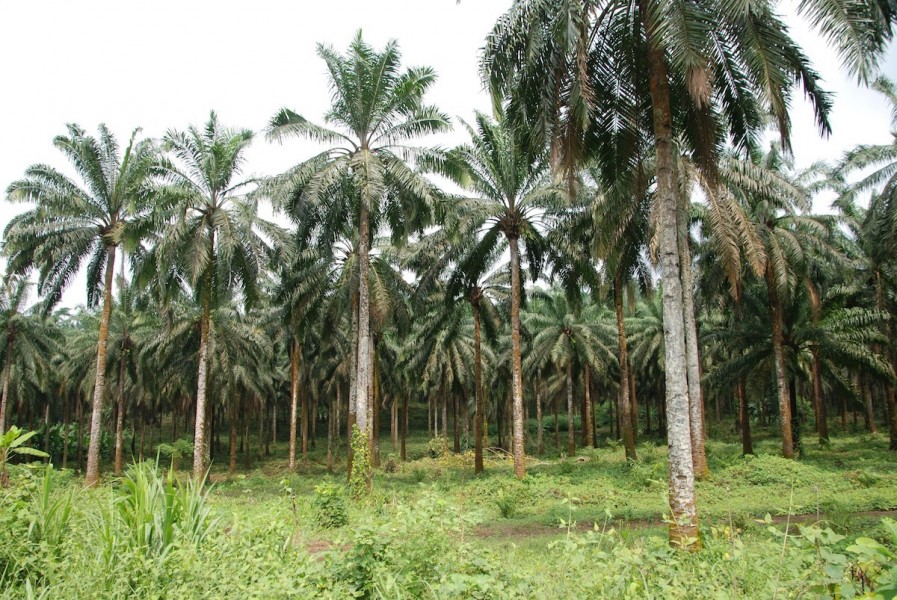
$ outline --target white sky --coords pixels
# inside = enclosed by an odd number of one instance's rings
[[[280,107],[288,107],[317,122],[330,104],[324,62],[314,53],[318,41],[343,52],[359,27],[366,41],[379,48],[392,37],[399,42],[405,66],[433,66],[439,77],[427,100],[454,117],[470,118],[474,109],[489,110],[490,104],[477,75],[477,55],[496,18],[510,6],[510,0],[374,0],[215,2],[209,0],[140,2],[116,0],[94,1],[0,0],[0,192],[22,175],[28,165],[42,161],[67,171],[64,157],[51,145],[54,136],[65,132],[65,123],[76,122],[92,134],[104,121],[124,146],[133,128],[140,126],[146,136],[159,137],[168,129],[204,123],[213,108],[225,125],[260,130]],[[837,93],[832,121],[834,132],[830,140],[820,140],[807,107],[796,103],[793,119],[793,142],[798,165],[837,158],[848,148],[860,143],[889,142],[887,105],[873,92],[859,88],[841,72],[836,55],[797,22],[793,32],[826,80],[826,88]],[[258,137],[248,153],[247,175],[276,174],[310,155],[313,147],[299,142],[278,146]],[[27,207],[0,202],[0,228]],[[77,279],[63,301],[69,305],[84,302],[83,278]],[[893,46],[883,72],[897,79],[897,52]],[[464,134],[458,132],[429,141],[448,146],[461,142]]]

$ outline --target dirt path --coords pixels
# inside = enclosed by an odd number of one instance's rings
[[[508,523],[497,525],[482,525],[475,528],[473,534],[477,537],[486,539],[499,537],[520,538],[559,535],[566,533],[566,528],[539,524]],[[640,519],[626,520],[612,520],[607,523],[607,528],[626,529],[644,529],[666,527],[659,517],[655,520]],[[817,513],[810,513],[791,515],[778,515],[771,518],[773,524],[789,524],[805,523],[825,520],[827,514],[823,512]],[[897,518],[897,509],[886,510],[864,511],[849,513],[851,517],[879,518],[888,517]],[[580,532],[592,531],[594,527],[594,521],[576,522],[575,531]],[[753,517],[759,521],[764,517]],[[605,525],[601,522],[599,528]]]

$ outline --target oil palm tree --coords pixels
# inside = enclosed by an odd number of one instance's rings
[[[61,351],[57,339],[60,333],[53,320],[47,318],[42,314],[42,305],[36,305],[28,308],[29,292],[33,285],[26,278],[15,276],[6,276],[0,289],[0,347],[2,359],[2,399],[0,399],[0,435],[4,433],[11,392],[11,381],[16,380],[37,379],[36,372],[48,369],[54,354]]]
[[[154,225],[152,215],[154,199],[149,180],[157,149],[150,141],[137,141],[135,131],[123,153],[113,135],[104,125],[100,125],[98,139],[88,135],[83,129],[73,124],[68,126],[68,135],[56,136],[54,144],[74,166],[80,181],[73,180],[51,166],[34,164],[26,170],[25,178],[10,184],[6,192],[11,201],[35,202],[37,207],[14,218],[7,227],[4,237],[10,272],[23,273],[34,267],[39,271],[38,292],[45,297],[48,309],[59,301],[63,290],[87,260],[87,305],[102,304],[97,348],[90,437],[85,484],[95,486],[99,477],[99,439],[106,388],[106,358],[109,321],[113,302],[112,291],[116,253],[120,246],[131,247]]]
[[[742,204],[744,212],[754,228],[753,238],[759,243],[763,279],[766,283],[771,317],[772,337],[783,454],[787,459],[794,456],[791,407],[785,351],[786,308],[791,296],[804,280],[803,274],[810,264],[810,253],[827,252],[832,255],[836,254],[829,241],[833,225],[832,221],[807,214],[810,198],[809,177],[815,176],[816,168],[812,167],[801,174],[789,173],[789,162],[774,145],[759,164],[748,161],[728,160],[722,174],[728,188]]]
[[[409,141],[428,134],[448,130],[448,118],[435,108],[424,103],[424,96],[437,77],[431,68],[401,69],[399,48],[395,42],[390,42],[379,52],[364,42],[359,31],[345,55],[320,44],[317,53],[327,64],[333,103],[325,118],[326,126],[314,124],[292,110],[282,109],[269,121],[268,138],[278,140],[297,135],[333,146],[287,173],[280,180],[282,193],[291,194],[299,188],[299,200],[306,206],[305,213],[323,216],[322,221],[344,223],[349,219],[358,236],[358,327],[353,332],[358,358],[350,398],[356,398],[358,427],[368,434],[368,412],[372,382],[371,361],[373,349],[370,330],[370,293],[368,267],[372,236],[388,225],[396,240],[423,227],[435,198],[433,187],[409,166],[406,160],[422,158],[428,152],[408,145]]]
[[[568,427],[568,456],[574,456],[575,450],[573,399],[573,364],[588,365],[597,372],[605,371],[615,361],[614,350],[614,331],[607,311],[597,304],[588,304],[581,311],[570,305],[563,294],[537,291],[524,317],[524,324],[532,336],[531,347],[527,362],[532,364],[527,371],[542,368],[549,363],[566,372]]]
[[[164,137],[163,145],[171,157],[162,161],[157,169],[179,199],[173,211],[175,216],[155,246],[144,259],[155,268],[156,277],[162,278],[173,272],[192,289],[193,296],[200,308],[200,342],[198,346],[197,384],[193,474],[196,481],[202,481],[206,470],[207,385],[209,380],[211,332],[211,313],[235,290],[239,290],[244,303],[251,306],[257,298],[259,276],[271,251],[271,244],[284,245],[283,230],[258,216],[258,202],[245,197],[254,181],[239,179],[245,158],[245,151],[253,137],[252,131],[227,129],[213,111],[204,127],[191,126],[185,131],[170,130]]]
[[[469,252],[470,256],[483,258],[494,254],[496,246],[506,243],[510,253],[510,280],[511,371],[514,450],[514,473],[519,478],[525,477],[523,424],[523,396],[521,366],[520,315],[523,284],[521,276],[521,241],[531,274],[535,277],[539,273],[546,245],[539,224],[545,208],[559,205],[562,196],[548,179],[548,164],[544,153],[534,156],[530,150],[522,147],[520,136],[510,122],[502,118],[496,121],[478,112],[473,125],[464,124],[471,139],[469,144],[453,149],[445,172],[473,196],[458,200],[445,226],[452,231],[477,237]]]
[[[786,146],[789,132],[788,107],[792,84],[800,83],[813,102],[821,129],[827,131],[828,98],[818,87],[817,76],[769,3],[753,4],[748,11],[720,1],[697,5],[679,0],[624,2],[617,0],[566,0],[560,5],[533,0],[517,1],[495,26],[487,41],[482,68],[493,94],[499,98],[516,96],[531,125],[565,141],[559,115],[575,115],[578,130],[613,131],[637,128],[650,121],[656,157],[658,251],[664,283],[668,411],[670,462],[671,508],[677,525],[670,527],[671,541],[691,540],[699,547],[691,454],[689,404],[680,238],[673,141],[676,134],[689,136],[690,145],[699,153],[700,162],[712,173],[721,131],[727,129],[738,146],[752,147],[761,126],[761,115],[767,109],[774,114]],[[628,97],[651,97],[650,114],[628,107],[623,119],[619,110],[601,110],[603,101],[620,97],[619,89]],[[594,150],[599,155],[617,155],[619,136],[598,137],[599,143],[610,144],[609,150]],[[824,20],[834,12],[812,3],[821,9],[814,15]],[[637,145],[630,145],[631,150],[620,157],[624,163],[631,161]],[[854,23],[863,31],[861,18]]]
[[[897,88],[891,80],[880,76],[871,86],[884,95],[890,104],[892,141],[888,144],[876,145],[861,145],[847,152],[835,169],[835,179],[841,194],[835,204],[841,210],[861,249],[867,263],[864,270],[875,292],[875,307],[881,311],[888,310],[891,314],[891,332],[897,314],[890,299],[896,286],[893,266],[897,252]],[[890,450],[897,450],[897,403],[894,383],[886,383],[886,400],[889,410]],[[858,209],[856,198],[867,192],[873,193],[867,210]],[[864,172],[863,177],[859,181],[847,183],[849,177],[858,172]],[[897,353],[890,349],[890,359],[893,366],[897,369]]]

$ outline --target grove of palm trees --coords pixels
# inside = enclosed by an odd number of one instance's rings
[[[277,98],[253,130],[214,110],[149,136],[135,113],[129,130],[60,122],[49,160],[32,163],[5,185],[0,292],[0,598],[338,598],[895,597],[897,583],[897,87],[886,68],[897,18],[895,0],[803,1],[796,5],[678,0],[508,0],[477,49],[477,79],[488,102],[455,116],[438,104],[439,64],[416,66],[403,55],[402,39],[375,44],[361,28],[350,39],[320,40],[315,56],[296,57],[324,71],[327,87],[303,86],[300,96]],[[800,154],[829,143],[837,104],[811,54],[791,32],[796,22],[841,60],[827,67],[886,102],[889,137],[874,136],[827,161]],[[819,139],[795,139],[803,101]],[[258,148],[280,158],[276,172],[252,161]],[[264,86],[262,78],[228,85]]]

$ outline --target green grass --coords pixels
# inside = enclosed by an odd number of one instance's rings
[[[777,440],[760,432],[753,457],[742,457],[735,439],[707,441],[711,477],[696,484],[705,550],[693,557],[666,546],[666,447],[654,439],[641,441],[638,462],[626,463],[621,447],[582,448],[575,457],[563,458],[548,435],[546,456],[530,457],[526,479],[516,481],[507,455],[490,453],[484,474],[473,475],[472,452],[429,457],[427,435],[413,435],[408,444],[409,460],[392,472],[374,471],[372,499],[358,504],[342,492],[346,477],[343,447],[334,474],[326,473],[324,444],[313,450],[295,474],[287,470],[286,445],[275,445],[273,456],[253,461],[253,469],[230,476],[222,463],[214,463],[209,477],[213,485],[204,501],[183,490],[177,502],[208,514],[209,531],[199,538],[182,533],[197,525],[183,526],[168,511],[161,517],[168,542],[152,547],[127,542],[137,530],[118,507],[134,489],[133,479],[107,479],[99,489],[84,491],[71,471],[46,474],[37,466],[13,466],[13,486],[0,494],[0,598],[35,597],[287,597],[503,597],[786,597],[815,590],[852,590],[860,571],[881,587],[896,559],[864,559],[851,543],[862,536],[881,541],[893,552],[892,533],[881,518],[856,513],[897,508],[897,473],[884,436],[836,435],[828,448],[807,443],[801,461],[779,459]],[[36,536],[34,523],[53,523],[41,515],[52,503],[47,490],[52,479],[53,498],[71,502],[65,526]],[[168,505],[147,495],[170,489],[160,481],[140,483],[146,507]],[[782,537],[785,525],[777,515],[791,515],[802,523]],[[381,441],[383,463],[393,454],[387,436]]]

